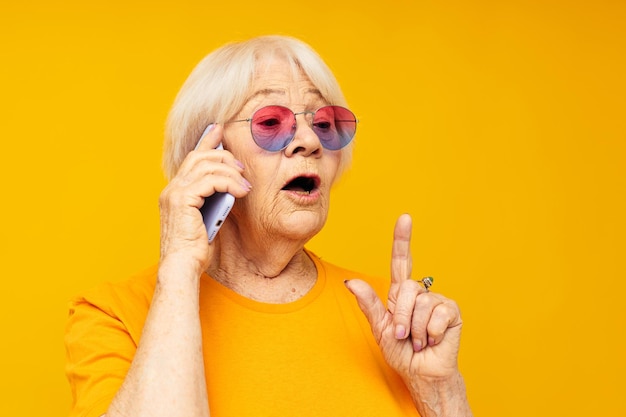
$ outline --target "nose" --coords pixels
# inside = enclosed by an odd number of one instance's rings
[[[286,156],[293,156],[300,153],[303,156],[314,156],[318,157],[322,155],[323,149],[318,136],[312,129],[313,114],[308,112],[305,112],[296,114],[296,130],[294,138],[285,150]]]

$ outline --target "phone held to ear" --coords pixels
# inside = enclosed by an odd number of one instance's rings
[[[209,243],[211,243],[214,239],[233,206],[235,199],[231,194],[226,193],[217,192],[206,198],[204,204],[200,209],[206,229]],[[196,150],[205,136],[213,129],[214,125],[210,124],[203,132],[195,148]],[[221,142],[215,149],[223,149]]]

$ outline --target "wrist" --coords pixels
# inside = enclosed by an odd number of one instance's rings
[[[160,259],[157,281],[161,286],[173,286],[181,287],[191,286],[196,289],[199,285],[200,277],[204,271],[202,266],[199,262],[195,262],[187,257],[181,257],[173,255],[166,256]]]
[[[419,377],[413,378],[407,384],[411,392],[412,398],[421,417],[442,417],[446,416],[465,417],[473,416],[467,399],[465,385],[462,375],[458,371],[451,375],[446,377],[429,377],[423,378]]]

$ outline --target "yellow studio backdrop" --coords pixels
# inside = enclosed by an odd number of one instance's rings
[[[225,42],[270,33],[293,35],[309,43],[330,63],[360,121],[353,166],[335,189],[329,223],[309,246],[325,258],[354,269],[387,276],[393,223],[402,211],[414,217],[413,253],[415,276],[434,275],[435,289],[459,302],[465,322],[460,363],[476,416],[626,416],[625,252],[626,220],[626,3],[619,1],[391,1],[379,2],[320,0],[315,2],[271,1],[45,1],[23,0],[0,4],[1,178],[2,287],[1,296],[0,416],[66,416],[71,399],[64,373],[63,335],[69,297],[106,280],[120,280],[157,261],[159,234],[157,198],[165,182],[160,170],[163,123],[175,94],[194,65],[211,50]]]

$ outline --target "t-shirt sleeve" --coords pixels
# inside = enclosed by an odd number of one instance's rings
[[[78,298],[71,302],[65,336],[65,342],[67,359],[66,366],[66,374],[70,384],[73,399],[70,417],[83,417],[100,416],[105,413],[124,380],[136,350],[136,344],[125,325],[113,312],[98,306],[84,298]]]

